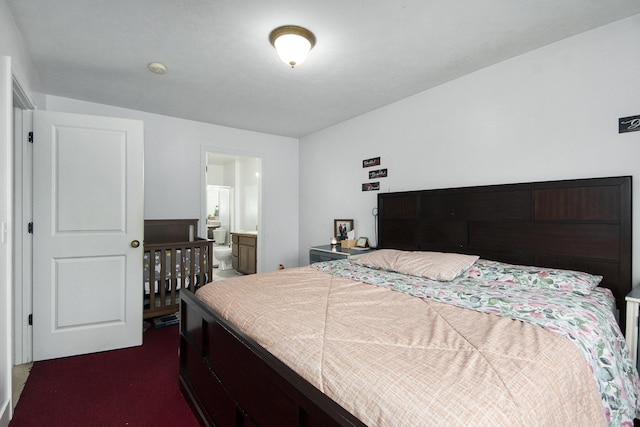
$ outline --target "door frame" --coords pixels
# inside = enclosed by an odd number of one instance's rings
[[[0,322],[0,426],[8,426],[12,416],[12,340],[11,336],[12,328],[12,302],[13,268],[12,264],[13,248],[13,236],[11,228],[13,223],[13,188],[11,184],[13,180],[13,172],[12,119],[11,74],[11,57],[0,55],[0,162],[2,166],[0,170],[0,260]]]
[[[258,223],[259,237],[264,236],[263,219],[263,207],[264,187],[263,182],[264,156],[260,153],[238,150],[234,150],[222,149],[213,145],[205,144],[201,144],[201,159],[200,163],[201,167],[200,176],[200,196],[201,206],[199,222],[199,236],[207,236],[207,226],[206,222],[207,214],[207,157],[208,153],[229,156],[251,158],[256,158],[260,160],[260,170],[258,200]],[[256,268],[258,273],[263,271],[264,249],[264,238],[257,238],[257,257]],[[235,203],[237,207],[238,202],[237,191],[234,204]],[[228,230],[230,232],[235,230]]]
[[[13,323],[13,364],[17,365],[32,362],[32,328],[28,323],[29,316],[32,312],[32,235],[27,232],[27,224],[32,221],[32,146],[28,141],[28,134],[32,129],[32,111],[38,107],[24,90],[18,79],[13,75],[13,86],[14,118],[13,125],[14,155],[14,221],[13,234],[14,238]]]

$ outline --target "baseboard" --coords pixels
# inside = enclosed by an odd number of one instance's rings
[[[0,427],[8,427],[10,421],[11,409],[10,401],[11,400],[7,399],[0,405]]]

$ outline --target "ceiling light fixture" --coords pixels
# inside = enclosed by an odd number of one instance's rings
[[[148,65],[148,69],[152,72],[156,74],[164,74],[167,72],[167,68],[164,64],[157,62],[150,62]]]
[[[293,68],[298,65],[304,62],[310,50],[314,47],[316,40],[314,34],[305,28],[291,25],[287,25],[276,28],[270,33],[269,38],[270,42],[275,48],[281,60]]]

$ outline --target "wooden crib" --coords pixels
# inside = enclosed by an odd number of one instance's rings
[[[213,280],[212,270],[213,262],[213,241],[196,236],[198,219],[157,219],[144,221],[144,268],[143,281],[144,303],[143,318],[145,319],[179,312],[179,292],[186,289],[193,292],[199,287]]]

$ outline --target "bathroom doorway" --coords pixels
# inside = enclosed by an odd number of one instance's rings
[[[222,228],[226,230],[232,230],[231,223],[231,209],[233,197],[233,190],[230,186],[212,185],[208,184],[207,187],[207,236],[210,240],[214,238],[213,231],[219,228]],[[225,242],[216,242],[220,244]]]
[[[261,158],[216,152],[203,146],[203,155],[205,162],[204,174],[203,209],[201,224],[206,226],[207,237],[215,240],[214,247],[219,249],[223,246],[231,247],[231,233],[238,232],[246,232],[257,233],[257,245],[256,258],[257,270],[261,271],[261,255],[262,242],[260,238],[260,228],[262,219],[261,210]],[[214,265],[229,267],[226,263],[220,263],[214,258]]]

